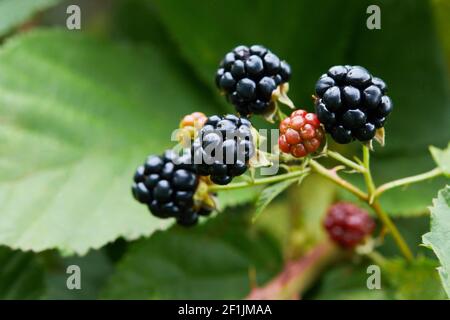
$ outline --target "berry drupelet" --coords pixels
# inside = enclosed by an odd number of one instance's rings
[[[344,66],[338,65],[330,68],[327,73],[322,75],[317,82],[315,90],[317,95],[316,104],[316,113],[319,119],[324,125],[326,130],[333,138],[337,142],[343,144],[349,143],[354,139],[361,141],[368,141],[374,138],[377,129],[384,126],[387,116],[391,113],[393,106],[391,99],[386,95],[387,91],[387,87],[383,80],[372,76],[365,68],[358,66]]]
[[[219,89],[224,92],[228,100],[233,104],[240,115],[246,116],[250,114],[263,114],[271,110],[271,100],[273,91],[280,85],[289,81],[291,74],[291,68],[285,61],[281,61],[276,55],[261,45],[254,45],[249,47],[241,45],[225,55],[216,74],[216,84]]]
[[[347,249],[353,248],[364,240],[369,235],[372,233],[375,227],[375,222],[366,211],[350,203],[341,202],[333,205],[329,209],[323,224],[331,239],[340,246]]]
[[[296,110],[288,117],[281,121],[279,129],[280,131],[280,136],[278,141],[280,150],[285,153],[289,153],[295,157],[300,158],[316,151],[322,143],[324,137],[324,133],[316,114],[308,112],[304,110]]]
[[[168,150],[161,156],[152,155],[148,157],[144,165],[137,168],[133,179],[132,192],[135,199],[140,202],[147,205],[153,215],[162,218],[175,218],[180,225],[188,226],[196,224],[199,215],[204,215],[212,211],[208,208],[196,205],[194,201],[194,195],[199,183],[199,179],[195,172],[189,153],[182,156],[177,156],[173,151]]]
[[[197,174],[204,176],[210,176],[211,181],[216,184],[225,185],[232,181],[233,177],[241,175],[246,172],[248,165],[248,161],[255,153],[250,121],[245,118],[240,118],[231,114],[222,117],[216,115],[209,117],[205,124],[192,144],[192,152]]]

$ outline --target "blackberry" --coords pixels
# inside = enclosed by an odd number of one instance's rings
[[[316,102],[316,113],[319,119],[324,125],[326,130],[333,138],[337,142],[343,144],[349,143],[355,139],[362,141],[368,141],[374,138],[377,129],[382,128],[386,121],[386,117],[391,113],[393,106],[391,99],[386,95],[387,91],[387,87],[383,80],[372,76],[365,68],[358,66],[334,66],[329,69],[327,73],[322,75],[317,82],[315,89],[317,97]]]
[[[189,151],[182,156],[179,156],[169,149],[162,156],[150,155],[144,164],[137,168],[134,176],[132,188],[132,193],[135,199],[140,202],[147,205],[152,214],[160,218],[175,218],[180,225],[192,225],[196,223],[199,215],[203,215],[211,209],[196,205],[193,198],[199,183],[199,178],[196,174],[191,159]]]
[[[329,209],[323,224],[331,239],[343,248],[351,249],[363,241],[366,237],[372,233],[375,227],[375,222],[366,211],[350,203],[341,202],[333,205]]]
[[[272,107],[271,102],[272,93],[281,84],[288,82],[291,76],[291,69],[288,63],[281,61],[277,56],[261,45],[254,45],[249,47],[241,45],[225,55],[216,74],[216,84],[219,89],[224,92],[227,98],[235,107],[238,113],[244,116],[251,114],[263,114],[269,111]]]
[[[251,130],[251,122],[245,118],[240,118],[234,115],[229,114],[222,117],[216,115],[209,117],[205,124],[194,141],[191,148],[197,174],[204,176],[210,176],[211,181],[220,185],[225,185],[231,182],[232,178],[243,174],[247,169],[248,162],[255,152]]]
[[[285,118],[280,124],[279,131],[280,129],[280,136],[278,141],[280,150],[285,153],[289,153],[298,158],[306,156],[308,154],[315,152],[320,146],[323,140],[324,136],[323,130],[315,113],[308,113],[304,110],[297,110],[292,113],[290,117]]]

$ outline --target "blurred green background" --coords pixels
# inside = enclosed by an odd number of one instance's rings
[[[361,65],[386,81],[396,108],[386,126],[386,148],[376,148],[373,169],[377,184],[434,168],[427,146],[445,147],[450,139],[450,2],[445,0],[377,1],[355,0],[264,0],[254,1],[232,0],[106,0],[100,1],[0,0],[0,249],[0,298],[62,299],[121,298],[167,299],[178,298],[243,298],[249,291],[253,270],[258,284],[263,284],[280,270],[285,259],[299,255],[323,237],[319,222],[327,206],[338,199],[354,199],[318,177],[311,176],[299,187],[294,187],[268,207],[255,224],[251,224],[252,204],[259,189],[220,194],[221,213],[193,229],[185,230],[152,217],[146,209],[133,201],[129,189],[132,172],[148,154],[161,152],[172,145],[170,134],[184,114],[201,111],[207,114],[234,112],[214,88],[213,75],[223,55],[238,44],[264,44],[294,68],[289,95],[298,107],[313,110],[311,97],[316,80],[333,64]],[[383,206],[399,223],[414,249],[432,257],[430,253],[418,247],[420,236],[430,228],[427,208],[446,179],[436,179],[416,186],[389,191],[382,198]],[[372,292],[365,289],[365,261],[346,263],[325,273],[306,298],[412,298],[414,289]],[[67,290],[65,267],[72,264],[80,265],[82,272],[82,290]],[[70,31],[65,28],[68,4],[79,4],[83,29]],[[366,9],[372,3],[381,7],[381,30],[368,30]],[[333,146],[349,155],[357,153],[358,145]],[[391,257],[398,255],[395,247],[388,240],[382,252]],[[255,127],[266,128],[270,125],[255,119]],[[434,287],[428,286],[426,294],[434,295]]]

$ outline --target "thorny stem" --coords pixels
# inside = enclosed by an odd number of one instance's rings
[[[210,186],[208,190],[211,192],[226,190],[230,190],[244,188],[259,185],[269,184],[285,180],[302,177],[301,176],[310,172],[310,168],[304,168],[306,169],[298,170],[270,177],[257,179],[251,182],[242,182],[234,183],[226,185],[214,185]]]
[[[443,174],[443,173],[442,169],[438,168],[434,168],[434,169],[424,173],[413,176],[400,179],[389,182],[382,185],[378,187],[375,191],[373,195],[373,198],[378,198],[381,194],[390,189],[422,181],[434,178]]]

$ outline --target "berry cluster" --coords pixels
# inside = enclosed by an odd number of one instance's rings
[[[344,248],[351,249],[363,241],[366,237],[372,233],[375,227],[375,222],[366,211],[350,203],[341,202],[330,207],[324,221],[324,226],[332,240],[342,247]]]
[[[250,47],[240,45],[225,55],[216,74],[216,85],[225,93],[227,98],[235,107],[239,114],[246,116],[252,113],[261,114],[268,112],[271,107],[271,100],[273,91],[281,84],[286,82],[290,79],[291,73],[291,68],[285,61],[281,61],[276,55],[261,45],[254,45]]]
[[[372,76],[365,68],[358,66],[342,66],[338,65],[330,68],[327,73],[322,75],[316,84],[316,93],[318,97],[316,101],[316,112],[319,119],[324,125],[327,132],[330,133],[334,140],[339,143],[344,144],[350,143],[353,139],[357,139],[361,141],[368,141],[374,138],[377,128],[383,127],[387,117],[392,110],[393,106],[391,99],[386,95],[387,89],[386,84],[380,79]]]
[[[324,137],[324,133],[316,114],[312,113],[308,113],[304,110],[296,110],[288,117],[281,121],[279,129],[280,131],[280,136],[278,141],[280,150],[285,153],[289,153],[293,156],[298,158],[306,156],[308,154],[315,152],[320,146]]]
[[[199,178],[195,173],[189,154],[179,157],[173,151],[167,151],[161,156],[157,156],[153,155],[148,157],[144,165],[140,166],[136,171],[132,188],[132,192],[135,199],[148,206],[153,215],[162,218],[174,217],[180,225],[188,226],[196,223],[198,219],[198,215],[208,215],[211,211],[209,208],[198,206],[194,203],[194,196],[199,182]]]
[[[240,118],[231,114],[229,114],[223,117],[215,115],[208,118],[204,126],[199,133],[198,137],[194,141],[192,147],[192,153],[196,166],[196,170],[199,175],[210,176],[211,181],[220,185],[225,185],[231,182],[232,178],[243,174],[247,169],[248,160],[254,155],[254,147],[251,130],[251,123],[245,118]]]

